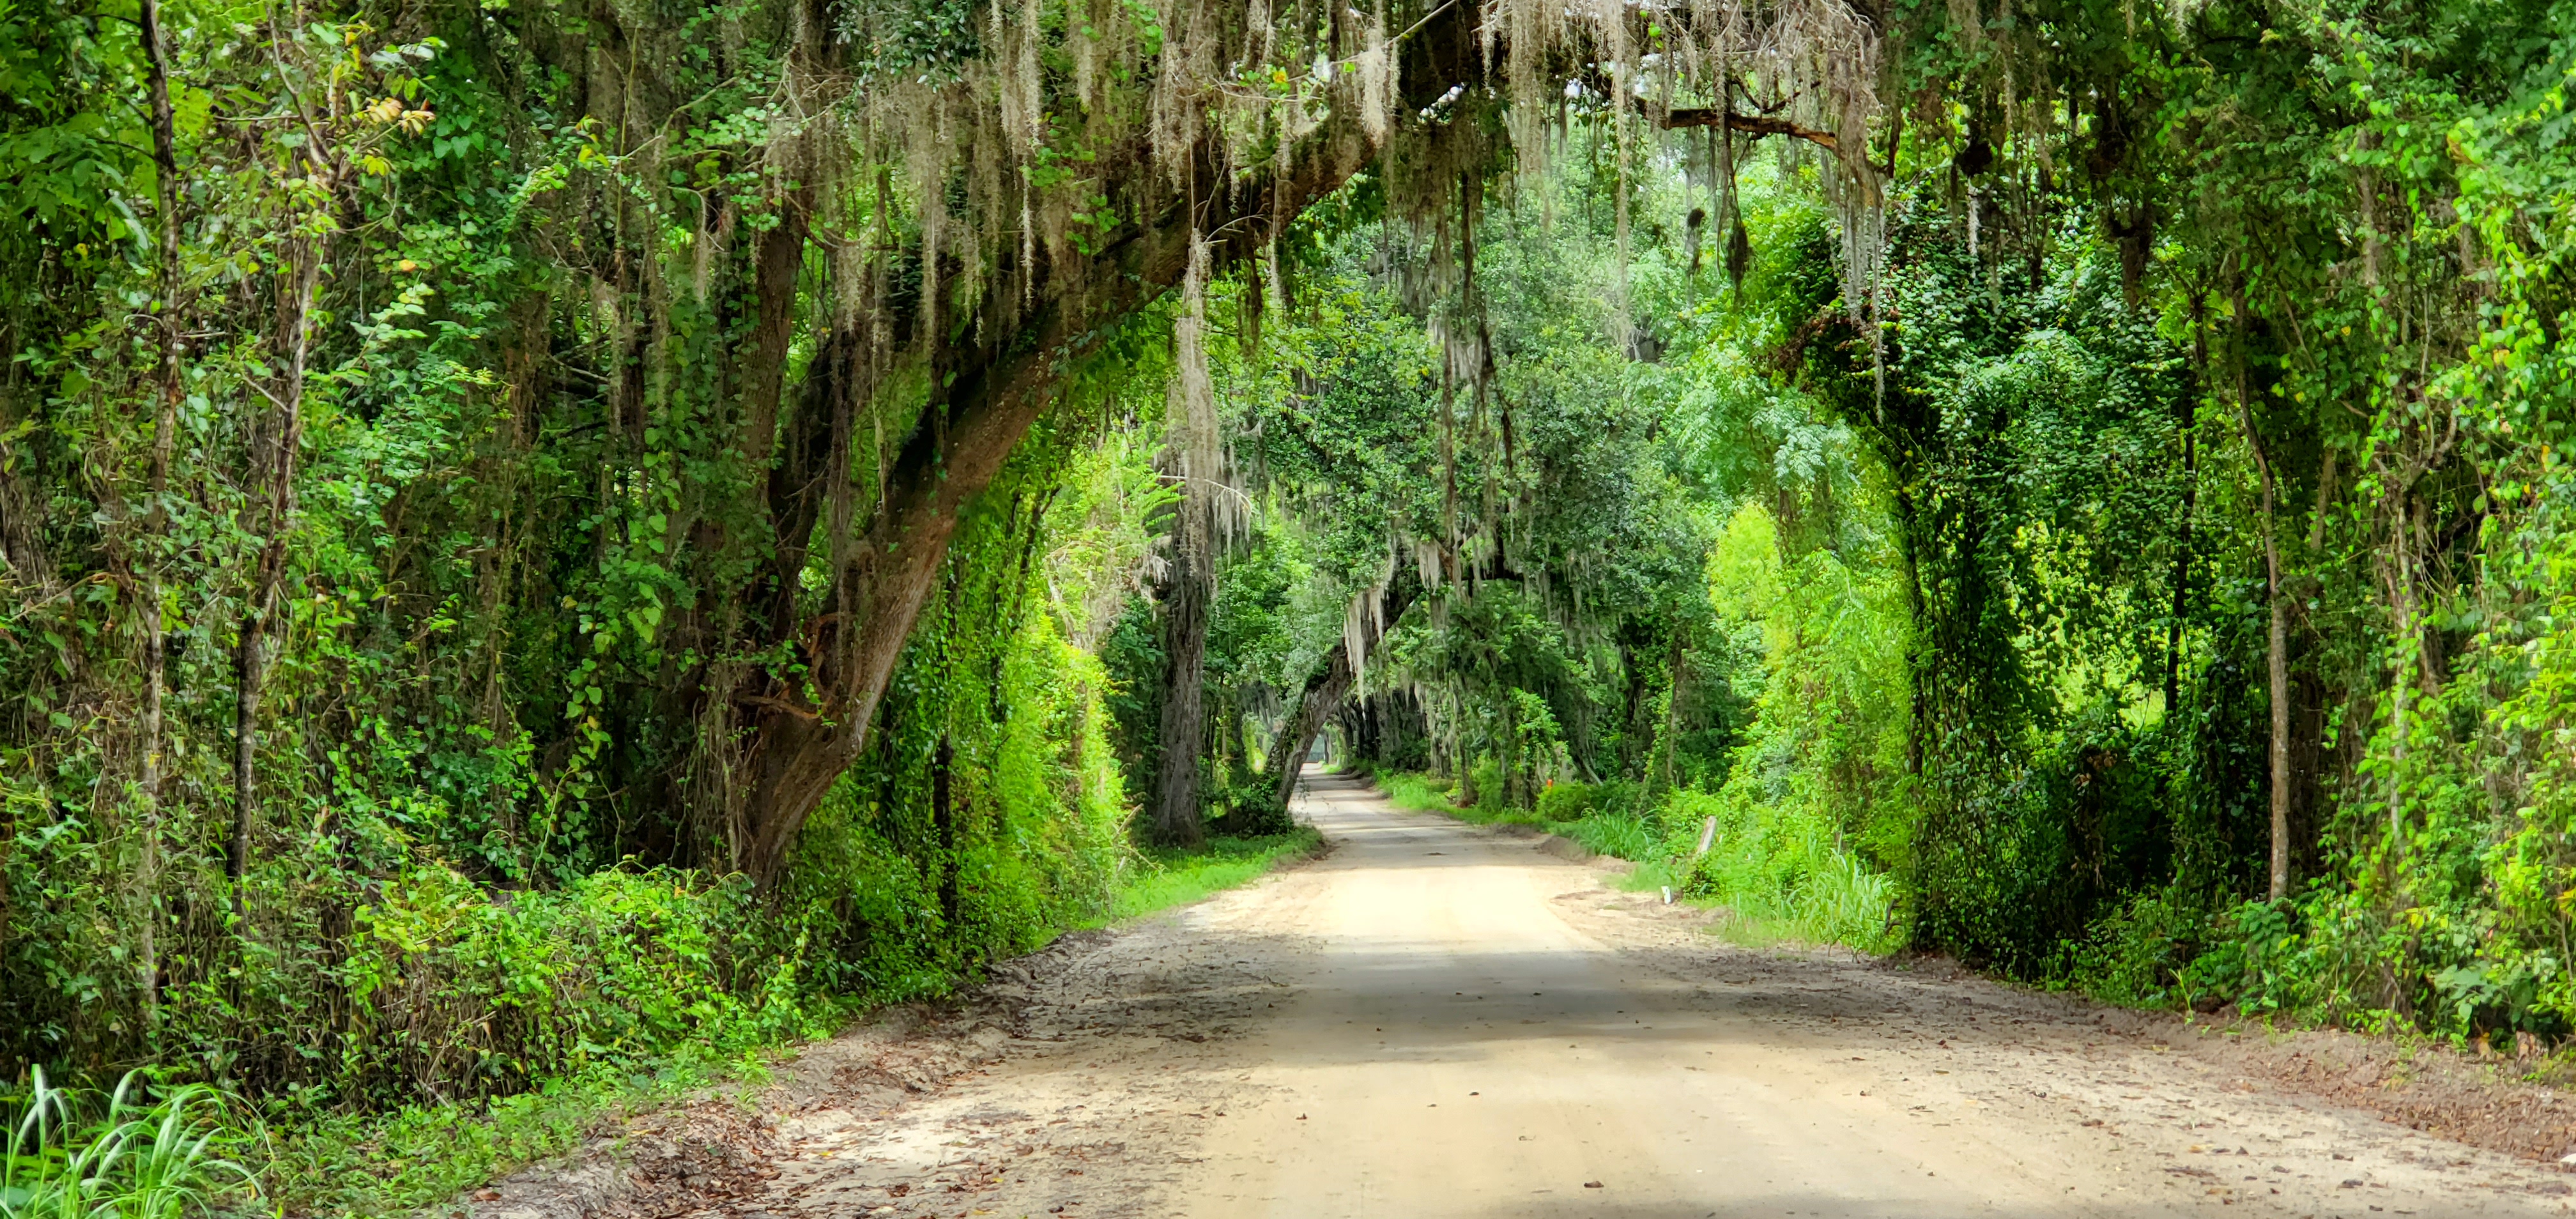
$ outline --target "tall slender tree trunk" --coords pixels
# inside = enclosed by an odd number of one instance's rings
[[[2270,707],[2269,771],[2270,775],[2270,850],[2267,897],[2276,900],[2286,896],[2291,879],[2291,804],[2293,793],[2290,760],[2291,697],[2287,658],[2289,605],[2283,591],[2278,545],[2268,529],[2265,541],[2269,610],[2267,672]]]
[[[2240,369],[2238,391],[2239,418],[2261,478],[2261,535],[2265,558],[2269,614],[2267,669],[2270,712],[2269,755],[2270,790],[2270,853],[2267,895],[2275,901],[2286,895],[2290,882],[2290,805],[2292,794],[2289,739],[2291,712],[2287,654],[2289,605],[2285,593],[2276,506],[2276,488],[2273,468],[2251,419]]]
[[[174,117],[169,88],[168,49],[161,25],[158,0],[140,0],[140,24],[147,57],[157,201],[160,214],[160,348],[157,381],[158,398],[147,481],[146,533],[151,552],[140,556],[143,690],[139,729],[142,759],[140,780],[142,849],[138,878],[146,908],[135,946],[146,1038],[158,1027],[158,886],[163,723],[166,682],[166,645],[160,581],[161,541],[168,529],[165,505],[178,405],[182,396],[184,346],[179,308],[182,278]]]
[[[1662,789],[1669,792],[1677,786],[1677,752],[1680,717],[1687,666],[1687,633],[1677,626],[1670,661],[1671,666],[1661,744],[1663,754]]]
[[[1230,788],[1250,770],[1248,743],[1239,690],[1230,688],[1217,701],[1218,733],[1219,748],[1225,763],[1224,775]]]
[[[247,912],[241,889],[248,869],[257,810],[256,758],[259,736],[259,709],[266,668],[266,642],[285,566],[291,522],[296,506],[295,482],[301,438],[301,403],[311,337],[310,319],[324,254],[315,241],[305,240],[288,259],[292,279],[284,290],[278,339],[285,352],[284,366],[277,380],[275,433],[264,464],[268,485],[261,493],[265,502],[264,539],[245,598],[235,657],[237,679],[234,768],[234,819],[227,854],[227,875],[233,884],[236,912]]]
[[[2410,723],[2412,679],[2410,671],[2421,652],[2413,604],[2411,563],[2407,536],[2410,525],[2408,503],[2412,490],[2401,489],[2391,539],[2389,578],[2391,608],[2395,619],[2394,641],[2396,652],[2393,678],[2388,819],[2389,838],[2388,865],[2392,878],[2403,874],[2398,865],[2404,849],[2405,764]]]
[[[2197,494],[2197,381],[2194,393],[2183,395],[2177,414],[2177,429],[2181,433],[2184,485],[2177,530],[2170,613],[2163,680],[2164,715],[2170,719],[2179,713],[2179,686],[2183,641],[2183,629],[2188,607]],[[2205,342],[2199,322],[2199,308],[2195,304],[2194,371],[2205,377],[2207,363]]]
[[[1481,793],[1478,782],[1478,757],[1471,742],[1467,692],[1454,678],[1447,693],[1451,712],[1451,737],[1453,764],[1456,774],[1453,803],[1461,807],[1475,807],[1481,804]]]

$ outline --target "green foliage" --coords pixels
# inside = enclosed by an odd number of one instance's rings
[[[1601,785],[1569,782],[1549,785],[1537,795],[1536,810],[1543,821],[1554,823],[1574,822],[1592,815],[1606,805],[1623,803]]]
[[[24,1096],[0,1104],[0,1217],[7,1219],[168,1219],[221,1213],[237,1203],[258,1201],[255,1174],[231,1156],[246,1141],[227,1124],[229,1102],[203,1085],[179,1085],[147,1101],[150,1088],[139,1072],[129,1072],[101,1104],[78,1092],[53,1087],[37,1069]]]
[[[269,1166],[270,1194],[292,1213],[353,1217],[395,1214],[438,1205],[520,1166],[573,1150],[589,1138],[603,1118],[681,1099],[689,1090],[721,1078],[746,1074],[744,1059],[731,1062],[594,1068],[580,1074],[551,1077],[532,1090],[471,1105],[411,1103],[389,1111],[306,1116],[272,1129],[276,1149]]]
[[[1752,803],[1732,794],[1715,794],[1676,792],[1659,812],[1669,834],[1660,844],[1660,859],[1678,894],[1723,905],[1737,915],[1781,925],[1797,938],[1884,952],[1904,942],[1894,880],[1846,850],[1832,824],[1800,810]],[[1708,853],[1696,854],[1697,843],[1710,817],[1717,823]]]
[[[1394,807],[1417,812],[1454,812],[1456,808],[1447,797],[1453,786],[1453,780],[1411,772],[1394,772],[1382,771],[1372,775],[1372,779]]]
[[[1653,824],[1646,818],[1632,813],[1612,812],[1596,812],[1561,827],[1556,831],[1594,853],[1635,861],[1650,860],[1660,843]]]

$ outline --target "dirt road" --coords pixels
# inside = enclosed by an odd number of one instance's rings
[[[1940,965],[1900,966],[1834,952],[1733,949],[1705,934],[1705,914],[1604,888],[1601,868],[1441,818],[1393,811],[1362,787],[1317,774],[1302,809],[1337,844],[1326,858],[1141,927],[1067,944],[1011,970],[969,1005],[885,1023],[807,1052],[757,1108],[706,1106],[631,1141],[636,1190],[593,1213],[768,1216],[1598,1216],[1607,1219],[1761,1216],[2568,1214],[2570,1179],[2550,1164],[2473,1149],[2267,1084],[2246,1049],[2169,1022],[2003,987]],[[534,1180],[515,1183],[485,1214],[561,1214]]]

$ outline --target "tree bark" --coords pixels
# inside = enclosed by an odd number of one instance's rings
[[[1205,737],[1204,700],[1204,660],[1213,577],[1213,556],[1204,522],[1204,503],[1194,490],[1184,495],[1175,566],[1165,605],[1168,669],[1166,695],[1158,728],[1159,758],[1151,831],[1156,842],[1169,846],[1194,846],[1204,838],[1200,805],[1201,758]]]
[[[2390,543],[2388,574],[2391,609],[2395,619],[2395,671],[2392,683],[2392,708],[2388,813],[2389,845],[2387,865],[2391,878],[2402,877],[2405,823],[2405,766],[2411,713],[2410,661],[2421,661],[2421,649],[2412,596],[2413,582],[2407,536],[2411,486],[2400,486],[2396,494],[2398,503]]]
[[[2240,373],[2239,418],[2260,475],[2262,509],[2261,534],[2265,558],[2269,612],[2267,670],[2270,710],[2269,754],[2270,792],[2270,851],[2267,893],[2275,901],[2286,895],[2290,881],[2290,803],[2291,797],[2289,736],[2291,712],[2287,656],[2289,607],[2285,595],[2276,513],[2276,489],[2273,471],[2247,407]]]
[[[2178,522],[2163,686],[2164,714],[2169,717],[2177,716],[2184,621],[2187,612],[2197,494],[2196,394],[2185,394],[2176,416],[2182,442],[2184,489]],[[2206,370],[2205,346],[2195,318],[2195,371]]]
[[[1688,657],[1687,630],[1677,624],[1674,635],[1661,744],[1663,756],[1661,791],[1671,791],[1677,786],[1676,770],[1679,727]]]
[[[1309,675],[1290,714],[1283,719],[1268,756],[1276,776],[1276,802],[1283,815],[1290,806],[1305,758],[1328,715],[1345,699],[1359,672],[1343,639],[1332,646],[1318,670]],[[1375,632],[1374,622],[1394,623],[1408,610],[1417,594],[1417,586],[1407,580],[1387,590],[1377,614],[1363,615],[1361,632],[1363,649],[1373,650],[1384,635]]]
[[[1757,138],[1769,135],[1783,135],[1813,143],[1830,150],[1838,149],[1838,139],[1834,133],[1800,126],[1787,120],[1765,115],[1746,115],[1719,108],[1677,108],[1670,111],[1661,124],[1666,130],[1690,127],[1707,127],[1747,133]]]
[[[260,699],[266,668],[265,641],[287,558],[288,533],[296,504],[295,480],[301,437],[303,384],[311,337],[310,317],[320,277],[322,252],[313,241],[301,241],[288,263],[292,277],[285,289],[278,338],[286,353],[275,394],[276,432],[266,466],[264,538],[245,597],[236,650],[236,705],[234,783],[235,816],[227,852],[227,875],[233,884],[236,912],[246,910],[240,889],[247,872],[256,813],[256,762]]]
[[[1269,757],[1276,778],[1277,806],[1283,810],[1289,808],[1307,755],[1327,713],[1345,697],[1355,677],[1345,642],[1336,642],[1327,654],[1324,665],[1308,678],[1295,708],[1282,723]]]
[[[140,0],[140,25],[147,59],[159,223],[161,304],[157,405],[147,479],[146,535],[155,549],[139,558],[144,686],[139,728],[141,739],[142,858],[137,872],[147,911],[137,938],[137,960],[146,1037],[156,1029],[158,1018],[157,930],[160,919],[157,886],[164,703],[166,690],[166,638],[162,615],[159,542],[167,531],[166,496],[175,436],[176,415],[183,390],[184,341],[178,312],[182,277],[174,114],[169,92],[168,51],[161,26],[158,0]]]

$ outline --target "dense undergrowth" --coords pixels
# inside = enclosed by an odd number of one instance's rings
[[[472,1105],[411,1105],[392,1112],[280,1124],[268,1136],[269,1144],[238,1155],[239,1162],[259,1165],[268,1195],[297,1213],[362,1216],[402,1212],[435,1205],[511,1169],[577,1146],[609,1115],[650,1108],[718,1083],[758,1083],[768,1078],[774,1056],[799,1040],[827,1034],[874,1008],[890,1003],[942,999],[973,974],[935,974],[916,966],[893,987],[873,992],[838,992],[802,1008],[799,1022],[724,1026],[670,1043],[664,1050],[552,1078],[537,1088]],[[1213,838],[1195,849],[1144,849],[1127,863],[1106,903],[1062,927],[1101,927],[1180,906],[1242,884],[1319,849],[1320,839],[1309,827],[1269,838]],[[1027,943],[1032,950],[1054,934],[1050,928]]]
[[[806,1001],[792,1021],[716,1017],[686,1032],[545,1080],[531,1089],[470,1104],[413,1104],[389,1112],[265,1122],[257,1108],[197,1084],[158,1089],[134,1075],[103,1099],[49,1087],[39,1072],[26,1098],[0,1104],[12,1141],[0,1145],[0,1217],[110,1214],[139,1219],[236,1209],[263,1200],[294,1214],[374,1216],[432,1207],[498,1175],[581,1144],[610,1116],[670,1103],[714,1084],[757,1084],[768,1078],[775,1055],[887,1002],[940,998],[971,976],[915,973],[899,989]],[[1322,841],[1310,827],[1266,839],[1213,838],[1198,848],[1144,850],[1123,871],[1108,904],[1074,925],[1105,926],[1200,900],[1318,851]]]

